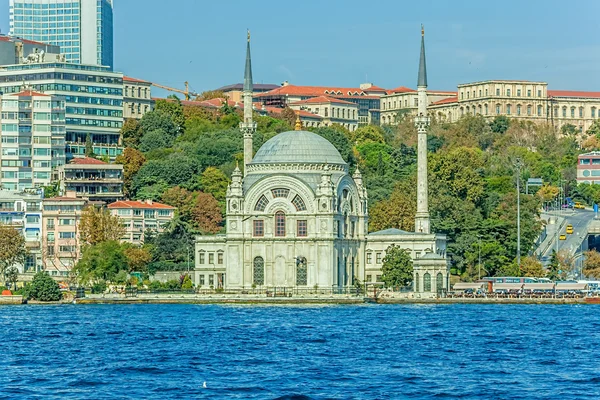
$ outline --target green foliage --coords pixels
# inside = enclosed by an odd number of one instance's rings
[[[41,187],[43,188],[44,198],[48,198],[57,197],[60,195],[60,185],[58,181],[54,181],[50,185]]]
[[[185,119],[183,111],[183,107],[178,97],[171,98],[172,101],[164,100],[157,100],[155,104],[155,111],[163,114],[169,117],[170,119],[176,127],[177,131],[183,130],[185,123]]]
[[[106,281],[102,280],[96,282],[92,285],[91,292],[93,294],[100,294],[104,293],[107,289],[108,286],[107,285]]]
[[[35,274],[35,275],[31,283],[29,294],[29,298],[40,301],[59,301],[62,297],[59,286],[46,272],[39,272]]]
[[[388,287],[402,287],[407,286],[413,281],[413,266],[411,258],[407,251],[395,245],[392,245],[387,248],[385,257],[383,258],[382,273],[382,280],[386,285]]]
[[[560,264],[558,258],[558,256],[555,250],[552,250],[550,262],[547,268],[547,273],[546,277],[552,280],[557,280],[560,278],[561,274]]]
[[[193,283],[190,276],[186,274],[183,279],[181,286],[182,289],[188,289],[188,290],[193,288]]]
[[[507,131],[510,125],[510,119],[506,116],[501,115],[503,116],[496,116],[490,125],[491,130],[496,133],[503,134]]]
[[[85,156],[88,157],[94,158],[95,156],[93,149],[93,145],[90,132],[86,135],[85,148]]]
[[[127,258],[124,252],[126,245],[116,241],[106,241],[93,245],[89,245],[84,247],[81,259],[77,263],[73,269],[79,283],[88,284],[99,281],[103,281],[116,282],[118,272],[128,268]]]
[[[172,145],[173,138],[167,135],[163,130],[157,129],[158,130],[151,131],[143,135],[140,141],[139,146],[140,151],[144,152],[148,152],[162,148],[168,147]]]

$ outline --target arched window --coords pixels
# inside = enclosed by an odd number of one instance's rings
[[[415,276],[415,292],[419,292],[420,290],[420,283],[419,281],[420,277],[418,273],[416,273]]]
[[[295,207],[297,211],[304,211],[306,210],[306,206],[302,198],[298,195],[297,195],[293,198],[292,202]]]
[[[522,105],[518,104],[516,110],[518,116],[522,115],[521,114],[521,106]]]
[[[488,115],[488,104],[485,104],[484,107],[484,114],[487,115]]]
[[[296,285],[299,286],[306,286],[307,284],[307,261],[305,257],[298,257],[296,260]]]
[[[286,218],[284,212],[280,211],[278,211],[275,215],[275,236],[280,237],[282,237],[286,235]]]
[[[581,119],[584,115],[584,109],[585,108],[581,107],[579,109],[579,116]]]
[[[253,283],[256,285],[264,285],[264,275],[265,277],[264,268],[264,259],[259,256],[254,258],[253,269]]]
[[[424,292],[431,292],[431,276],[429,273],[425,273],[423,279],[424,277],[424,284],[423,282]]]
[[[443,277],[442,273],[438,273],[436,279],[436,289],[438,293],[441,293],[443,289]]]
[[[255,206],[255,211],[264,211],[269,202],[269,200],[265,197],[267,196],[262,195],[257,202]]]

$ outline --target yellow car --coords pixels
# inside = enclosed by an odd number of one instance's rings
[[[559,240],[566,240],[566,236],[567,235],[563,234],[559,236]]]
[[[574,208],[577,209],[585,209],[585,206],[579,202],[575,202],[574,204]]]
[[[573,234],[573,227],[570,225],[569,224],[566,228],[566,234]]]

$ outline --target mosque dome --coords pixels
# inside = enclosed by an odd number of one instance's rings
[[[252,160],[252,164],[329,164],[347,165],[338,151],[327,139],[314,133],[301,130],[294,130],[281,133],[270,139],[262,145]]]

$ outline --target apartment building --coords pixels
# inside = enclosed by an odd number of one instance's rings
[[[81,255],[81,248],[78,227],[82,212],[88,203],[87,200],[76,197],[75,193],[69,192],[62,197],[48,198],[43,200],[42,205],[42,259],[43,269],[48,272],[51,276],[61,276],[66,277],[79,259]]]
[[[152,83],[145,81],[125,76],[123,78],[124,93],[123,96],[123,116],[127,119],[131,118],[136,119],[141,119],[145,113],[151,111],[154,107],[154,101],[151,96],[151,89]]]
[[[144,242],[144,235],[147,230],[151,230],[158,233],[162,232],[167,224],[173,219],[175,208],[168,205],[155,202],[151,200],[141,201],[131,201],[121,200],[108,205],[108,208],[113,215],[116,215],[123,220],[123,226],[127,229],[123,239],[124,241],[136,244],[140,244]]]
[[[101,201],[109,203],[119,200],[123,197],[123,165],[117,164],[112,164],[93,158],[86,157],[72,159],[69,163],[59,167],[57,170],[57,179],[60,183],[60,189],[61,193],[74,192],[77,197],[87,199],[91,201]]]
[[[290,108],[296,111],[305,111],[320,117],[318,121],[309,121],[301,116],[304,126],[312,126],[316,127],[323,126],[329,126],[332,124],[339,124],[351,131],[358,129],[358,104],[351,102],[326,96],[319,96],[303,100],[288,104]]]
[[[120,130],[123,124],[123,77],[121,73],[113,72],[106,67],[55,62],[9,65],[0,67],[0,91],[7,95],[23,92],[26,82],[29,90],[44,94],[63,97],[65,101],[65,122],[66,128],[65,139],[66,143],[65,150],[67,159],[84,156],[86,139],[89,135],[93,143],[93,150],[96,155],[109,157],[113,159],[122,152]]]
[[[1,138],[0,148],[1,152],[0,182],[4,189],[17,190],[21,191],[27,189],[48,185],[51,181],[52,169],[64,165],[65,161],[65,98],[58,96],[54,96],[28,90],[19,93],[2,95],[0,104]]]
[[[43,194],[41,190],[14,191],[10,190],[0,189],[0,223],[12,226],[21,232],[25,238],[25,243],[28,253],[24,265],[16,265],[20,273],[35,273],[42,269],[41,245],[42,233],[42,204]]]
[[[594,151],[587,153],[578,155],[577,172],[577,176],[576,178],[578,183],[595,184],[600,184],[600,151]]]
[[[387,91],[386,95],[382,96],[380,102],[381,107],[380,112],[380,116],[381,124],[393,125],[398,123],[399,118],[404,115],[416,115],[418,106],[417,90],[402,86],[397,88]],[[428,105],[441,100],[451,98],[456,96],[456,92],[427,90],[427,95]]]

